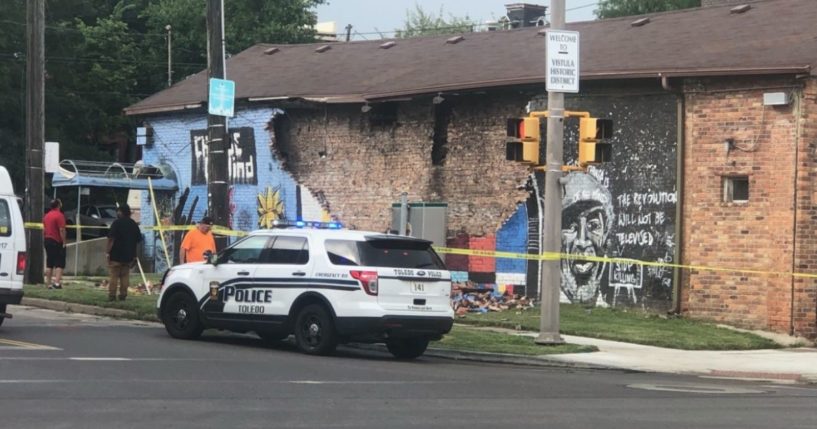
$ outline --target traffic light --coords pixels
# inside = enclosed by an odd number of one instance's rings
[[[589,164],[593,164],[611,161],[612,146],[607,140],[612,137],[613,129],[613,123],[611,119],[589,118],[580,118],[579,129],[578,155],[579,165],[583,167]]]
[[[524,117],[526,118],[510,118],[507,123],[506,160],[530,163],[536,165],[540,165],[540,122],[539,118]]]

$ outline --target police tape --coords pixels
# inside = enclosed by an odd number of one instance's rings
[[[817,274],[802,273],[787,271],[765,270],[728,267],[718,267],[702,265],[679,264],[669,262],[647,261],[630,258],[616,258],[596,256],[567,254],[555,252],[544,252],[540,254],[532,254],[485,250],[441,247],[434,246],[434,250],[439,253],[446,254],[508,259],[518,259],[542,261],[565,260],[575,260],[588,262],[611,263],[626,265],[637,265],[651,267],[684,269],[688,270],[763,275],[769,275],[800,278],[817,278]]]
[[[442,254],[482,257],[497,259],[516,259],[540,261],[571,260],[627,265],[636,265],[649,267],[681,269],[698,271],[721,272],[760,275],[767,275],[800,278],[817,278],[817,274],[801,273],[788,271],[766,270],[700,265],[682,264],[667,262],[637,260],[639,259],[568,254],[555,252],[544,252],[540,254],[534,254],[499,251],[442,247],[434,246],[435,251]],[[140,226],[141,230],[161,232],[170,231],[187,231],[195,227],[195,225],[162,225],[158,226]],[[249,232],[234,230],[219,226],[213,226],[211,230],[216,235],[239,237],[247,236]],[[25,228],[36,229],[42,229],[42,223],[30,223],[25,223]],[[108,228],[97,226],[67,225],[66,228]]]
[[[160,232],[169,231],[187,231],[193,229],[196,225],[162,225],[158,226],[140,226],[140,229],[147,231],[156,231]],[[211,230],[214,234],[218,235],[242,237],[247,235],[249,233],[242,231],[232,230],[228,228],[217,226],[213,226]],[[105,226],[75,225],[66,225],[66,229],[109,229],[109,227]],[[25,222],[24,227],[28,229],[43,229],[43,223]]]

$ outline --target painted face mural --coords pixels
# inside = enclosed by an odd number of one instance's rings
[[[562,219],[562,253],[577,256],[606,256],[608,238],[613,220],[612,199],[609,191],[600,184],[593,177],[583,173],[572,173],[565,177]],[[601,282],[606,263],[574,259],[563,259],[561,263],[561,287],[564,299],[571,302],[591,303],[604,302],[600,292]]]

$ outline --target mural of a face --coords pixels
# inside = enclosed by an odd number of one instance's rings
[[[610,192],[591,176],[583,173],[572,173],[565,177],[562,219],[562,253],[578,256],[605,256],[607,249],[607,239],[613,222],[612,200]],[[561,285],[563,297],[572,302],[595,302],[599,297],[602,276],[606,264],[600,262],[571,259],[563,259],[561,263],[562,280]]]

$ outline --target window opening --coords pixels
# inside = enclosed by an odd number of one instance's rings
[[[724,177],[723,184],[723,202],[745,202],[749,200],[749,180],[747,176],[732,176],[730,177]]]

